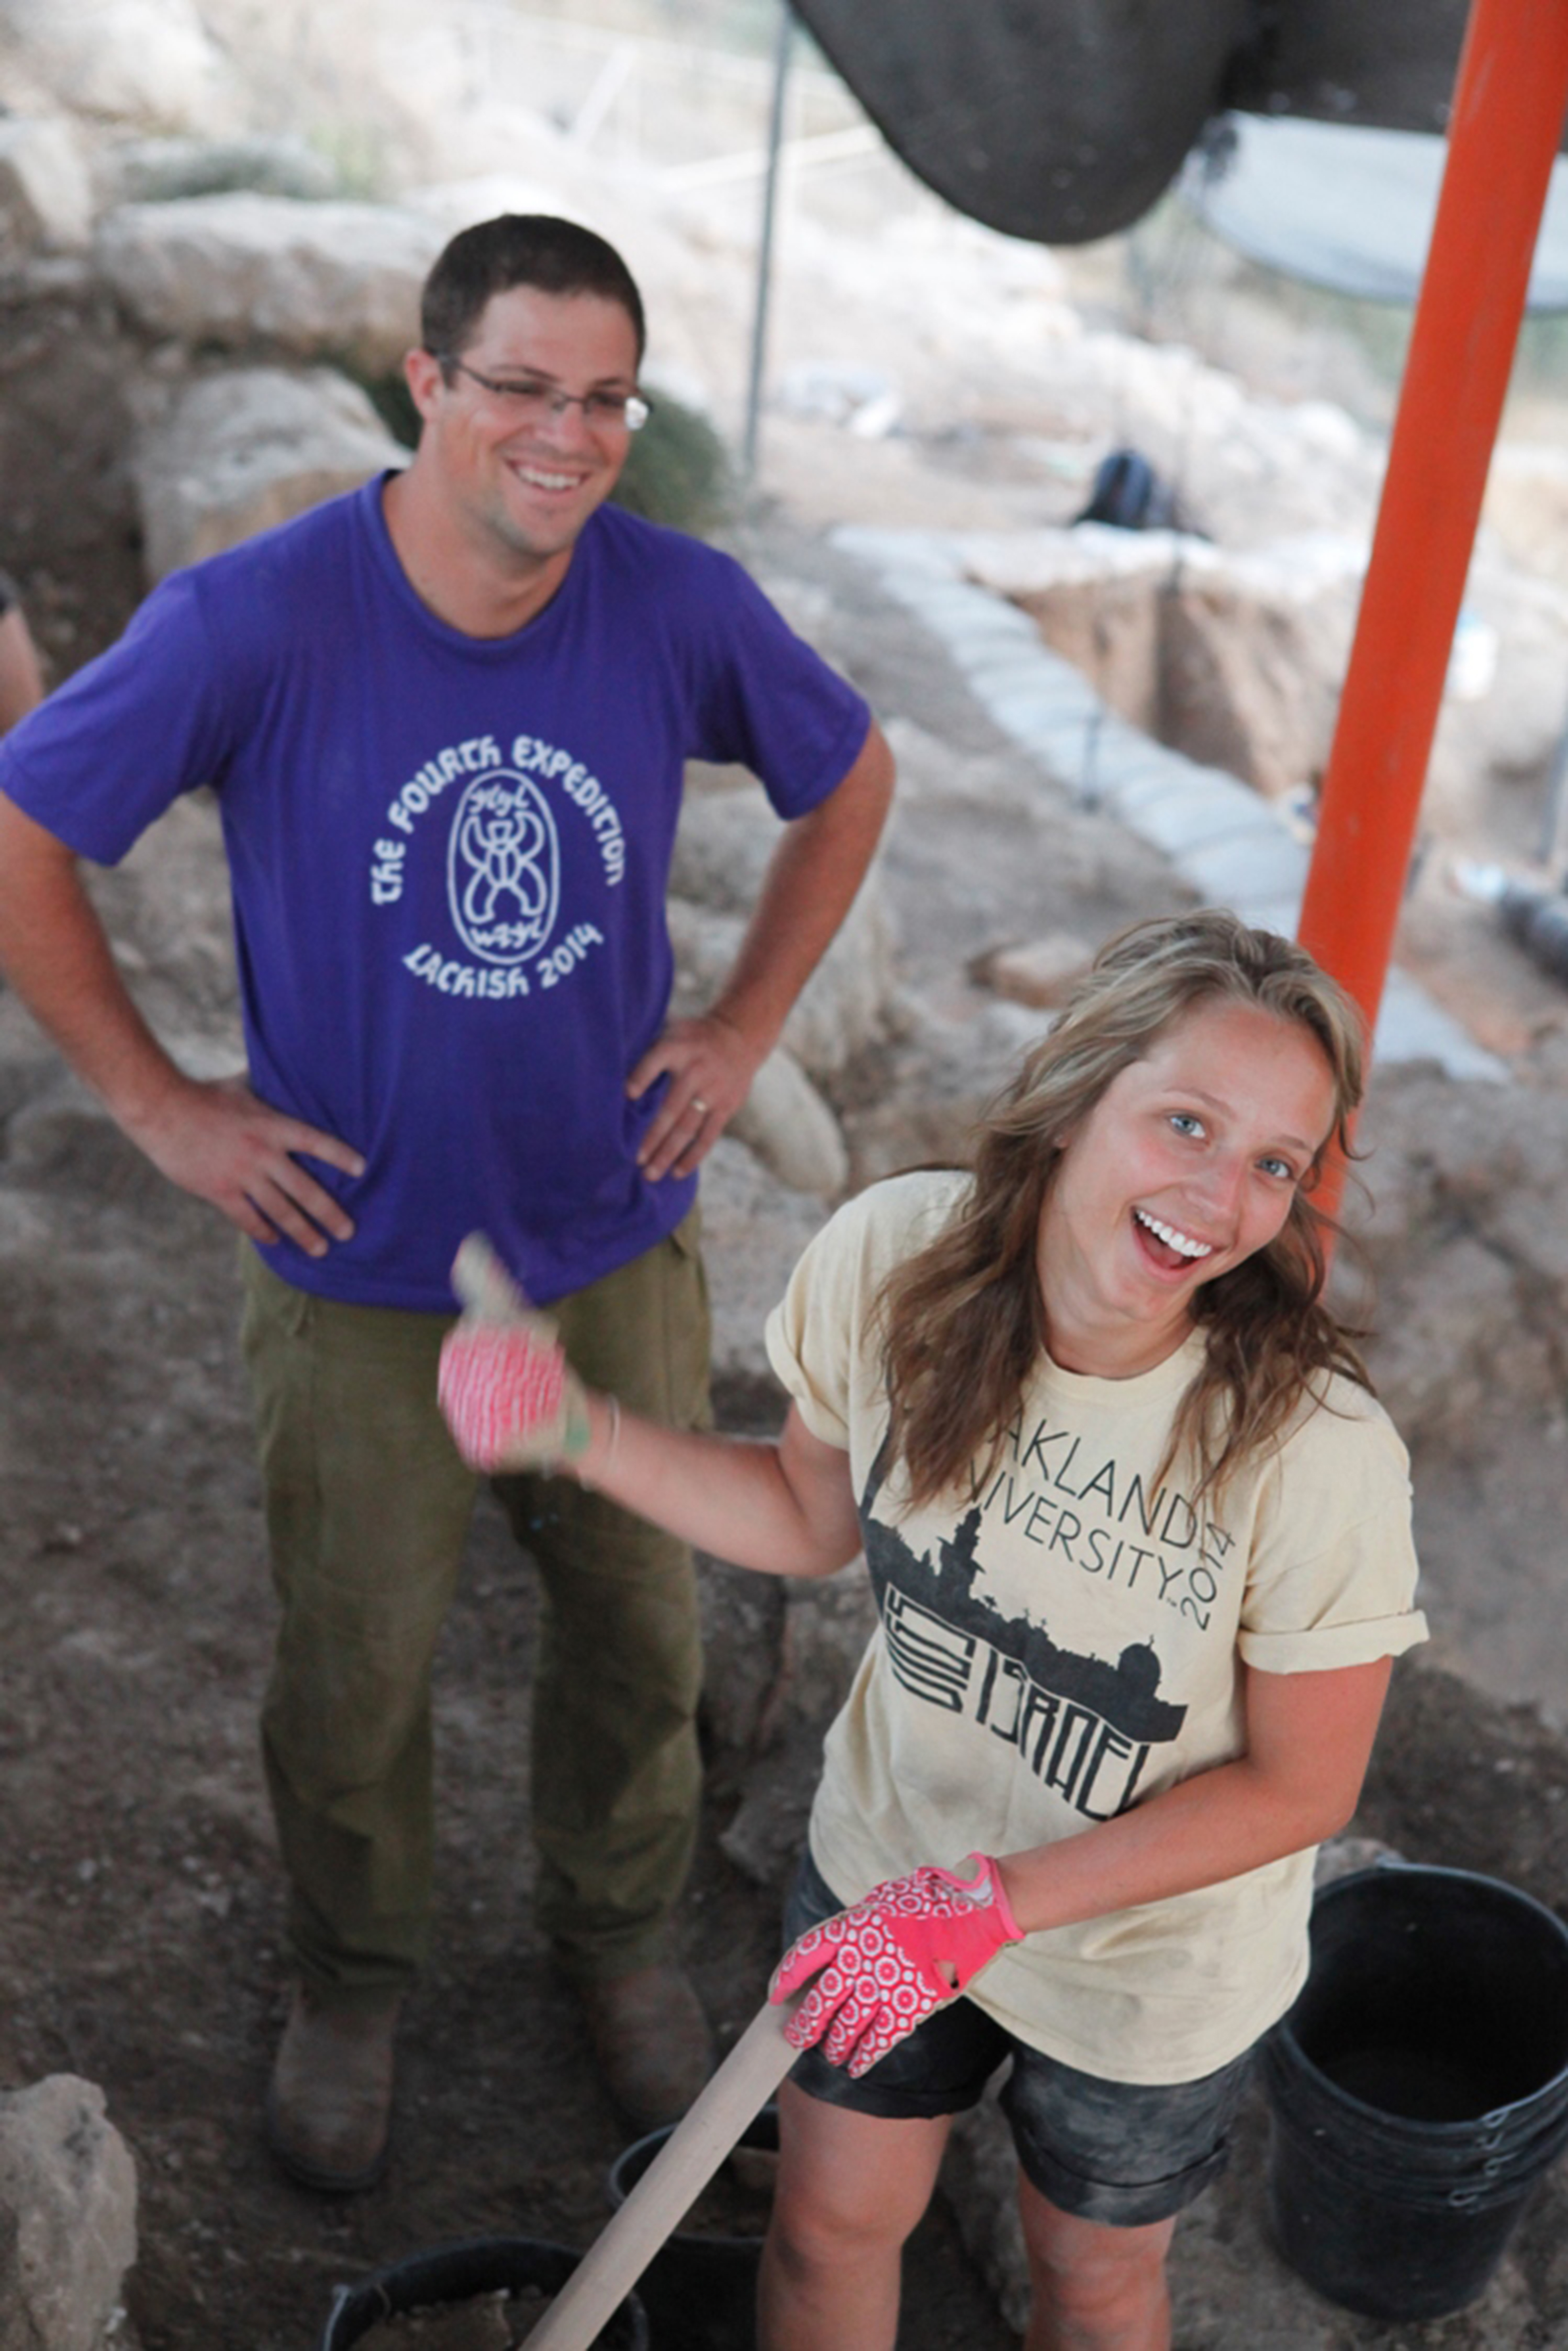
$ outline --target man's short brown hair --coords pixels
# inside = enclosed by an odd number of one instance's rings
[[[487,303],[497,295],[525,285],[555,295],[591,294],[621,305],[633,326],[639,364],[645,347],[645,319],[638,287],[621,256],[606,240],[580,225],[552,215],[506,214],[472,226],[454,237],[436,260],[423,287],[420,327],[424,349],[436,357],[459,357],[473,339]]]

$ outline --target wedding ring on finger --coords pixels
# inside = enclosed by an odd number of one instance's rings
[[[701,1096],[693,1096],[687,1107],[701,1119],[708,1114],[710,1104]]]

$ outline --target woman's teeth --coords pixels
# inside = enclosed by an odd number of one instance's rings
[[[1140,1209],[1134,1209],[1135,1218],[1166,1246],[1179,1255],[1194,1259],[1203,1259],[1213,1253],[1213,1245],[1192,1238]]]

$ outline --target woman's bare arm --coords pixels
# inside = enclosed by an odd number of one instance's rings
[[[615,1501],[715,1555],[760,1572],[803,1577],[829,1575],[856,1555],[862,1541],[847,1452],[815,1437],[792,1405],[778,1442],[673,1430],[631,1414],[612,1412],[607,1398],[594,1395],[587,1399],[591,1435],[588,1450],[570,1465],[571,1471]]]
[[[1365,1665],[1286,1676],[1245,1670],[1246,1753],[1235,1761],[1201,1772],[1110,1821],[1050,1845],[998,1857],[1009,1898],[1026,1934],[1171,1897],[1232,1877],[1321,1842],[1343,1828],[1355,1809],[1389,1681],[1391,1658]]]

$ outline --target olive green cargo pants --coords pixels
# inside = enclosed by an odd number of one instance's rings
[[[319,1996],[348,2005],[411,1982],[428,1949],[434,1831],[431,1663],[454,1591],[478,1481],[461,1462],[435,1405],[437,1353],[451,1318],[324,1301],[283,1282],[246,1246],[244,1343],[255,1395],[273,1573],[282,1618],[261,1722],[265,1764],[289,1889],[288,1935],[301,1973]],[[687,1548],[569,1479],[522,1476],[495,1481],[515,1534],[538,1564],[543,1592],[533,1703],[532,1827],[540,1859],[536,1917],[567,1971],[583,1979],[619,1974],[656,1958],[695,1844],[701,1780],[695,1722],[702,1671],[694,1573]],[[685,1427],[707,1420],[708,1311],[694,1212],[667,1241],[552,1308],[571,1363],[584,1379],[649,1416]]]

